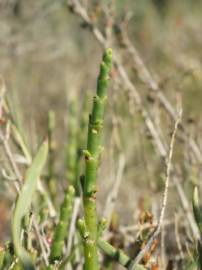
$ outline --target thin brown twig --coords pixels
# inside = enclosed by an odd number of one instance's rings
[[[120,226],[120,228],[119,228],[121,233],[130,233],[135,232],[141,230],[139,229],[144,230],[152,227],[156,227],[157,226],[157,222],[155,222],[152,224],[149,222],[145,223],[140,225],[141,224],[137,224],[128,226]],[[174,223],[174,219],[170,219],[170,218],[166,220],[164,219],[163,223],[165,227],[170,225]]]
[[[154,240],[158,235],[160,233],[164,217],[168,198],[168,191],[169,187],[171,170],[172,162],[173,151],[176,133],[178,129],[179,124],[181,120],[181,118],[182,112],[180,112],[175,124],[170,144],[168,157],[167,164],[166,174],[165,185],[162,203],[160,215],[156,229],[155,229],[150,238],[145,246],[136,257],[132,262],[130,266],[129,265],[129,270],[134,270],[137,265],[141,260],[152,244]]]
[[[165,95],[162,92],[160,88],[158,83],[155,80],[150,72],[145,65],[139,54],[137,50],[132,43],[126,33],[126,31],[122,30],[122,36],[124,44],[129,53],[132,57],[135,68],[140,79],[144,84],[148,86],[148,90],[153,91],[162,106],[168,114],[172,120],[176,121],[176,112],[172,105]],[[182,131],[181,136],[183,140],[188,141],[188,144],[190,148],[193,152],[197,160],[201,163],[202,163],[202,154],[197,144],[193,139],[188,136],[186,128],[181,122],[178,128]]]

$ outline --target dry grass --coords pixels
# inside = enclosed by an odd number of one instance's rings
[[[202,143],[201,139],[202,125],[201,121],[202,79],[201,52],[202,39],[201,34],[201,15],[202,5],[201,1],[164,1],[167,3],[163,11],[153,4],[159,1],[97,1],[72,1],[53,3],[46,1],[37,2],[21,0],[17,14],[13,3],[17,1],[1,1],[0,6],[0,72],[5,80],[7,90],[6,97],[10,105],[11,114],[16,124],[22,132],[31,153],[35,153],[39,143],[47,135],[47,114],[50,109],[54,111],[56,116],[56,126],[54,132],[54,150],[55,170],[57,178],[57,191],[62,192],[64,186],[65,156],[64,150],[67,142],[69,106],[72,96],[76,100],[78,112],[77,123],[82,115],[82,102],[87,93],[90,97],[94,92],[99,61],[104,47],[112,47],[114,51],[114,65],[111,75],[112,79],[106,113],[106,126],[103,138],[105,149],[103,153],[98,182],[98,209],[101,217],[104,211],[112,220],[110,227],[105,236],[117,246],[124,249],[134,257],[140,250],[139,243],[146,244],[159,220],[166,168],[166,163],[173,126],[176,121],[179,107],[183,107],[183,116],[176,138],[172,162],[173,166],[170,178],[170,184],[163,226],[156,246],[145,259],[145,264],[153,270],[152,263],[158,263],[160,269],[181,269],[190,270],[189,265],[196,257],[195,243],[198,237],[198,231],[192,214],[191,201],[193,188],[196,184],[201,190]],[[11,208],[16,193],[10,189],[10,181],[2,172],[1,189],[1,209]],[[1,166],[13,178],[2,144]],[[106,205],[114,189],[116,202],[108,214]],[[11,236],[2,225],[0,238],[5,242]],[[11,211],[3,210],[6,214],[1,216],[1,225],[6,221]],[[19,153],[19,149],[11,139],[11,147],[14,154]],[[24,172],[24,165],[18,163],[20,172]],[[57,196],[56,201],[61,203],[61,197]],[[81,137],[86,137],[84,128]],[[89,98],[88,109],[92,102]]]

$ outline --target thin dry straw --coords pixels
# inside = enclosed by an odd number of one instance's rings
[[[172,165],[172,161],[173,151],[176,134],[177,131],[181,120],[182,114],[182,110],[179,111],[178,117],[175,123],[174,129],[172,135],[170,144],[168,156],[166,173],[165,186],[162,203],[160,215],[157,226],[155,230],[145,246],[140,252],[137,256],[131,263],[129,269],[130,270],[134,270],[137,265],[141,260],[152,244],[154,240],[158,235],[160,233],[164,217],[166,207],[168,198],[168,192],[170,180],[171,169]]]

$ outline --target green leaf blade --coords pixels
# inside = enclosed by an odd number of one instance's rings
[[[37,181],[39,178],[46,161],[48,153],[48,144],[47,139],[41,146],[38,151],[30,167],[27,171],[25,175],[25,181],[17,199],[12,222],[12,234],[15,251],[25,267],[25,269],[32,269],[31,263],[31,259],[29,258],[29,254],[23,247],[20,240],[21,226],[22,219],[28,211],[31,205],[31,202],[35,191],[37,186]]]

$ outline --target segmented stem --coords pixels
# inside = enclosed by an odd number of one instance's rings
[[[105,103],[107,98],[106,94],[109,81],[109,74],[112,62],[112,49],[106,49],[104,53],[97,82],[97,92],[94,98],[93,103],[92,113],[89,117],[88,133],[87,148],[84,152],[86,167],[85,171],[84,186],[83,196],[84,210],[84,214],[85,228],[87,237],[84,238],[84,242],[85,270],[98,270],[97,251],[97,223],[96,200],[96,184],[97,170],[100,152],[101,152],[102,148],[100,145],[101,139],[101,133],[103,126]]]
[[[132,260],[121,250],[115,248],[103,239],[99,238],[98,241],[98,245],[100,249],[104,251],[104,253],[117,262],[121,265],[128,269],[130,264]],[[138,264],[134,269],[135,270],[146,270],[146,268],[141,265]]]
[[[52,263],[55,261],[60,259],[62,254],[62,251],[64,244],[65,237],[67,236],[67,231],[69,223],[69,220],[71,216],[73,200],[75,192],[73,186],[69,186],[69,187],[65,193],[65,197],[60,209],[60,216],[59,221],[56,227],[54,234],[49,261]]]

